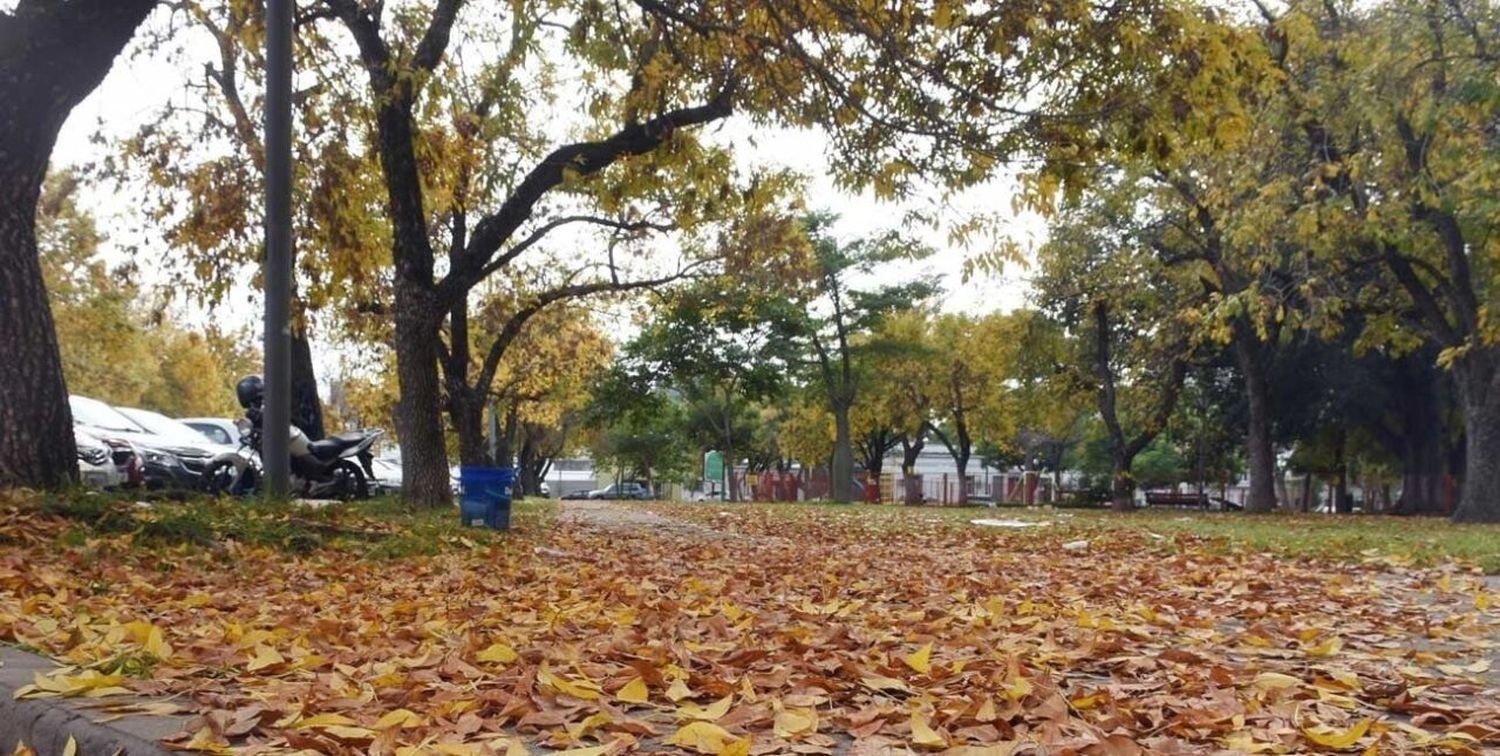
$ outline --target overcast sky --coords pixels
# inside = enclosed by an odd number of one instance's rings
[[[112,137],[129,134],[181,90],[181,73],[163,62],[127,54],[120,57],[102,85],[74,111],[62,131],[53,157],[54,167],[82,164],[105,154],[110,147],[93,141],[98,132]],[[733,141],[743,162],[792,168],[809,176],[808,204],[811,208],[832,210],[841,216],[835,232],[847,238],[886,230],[899,220],[905,208],[837,190],[827,176],[827,151],[824,136],[817,131],[761,130],[740,121],[720,126],[721,134]],[[969,251],[949,246],[941,233],[922,233],[938,254],[919,264],[893,266],[881,272],[881,278],[893,280],[919,273],[940,275],[947,292],[940,303],[943,309],[976,313],[1012,309],[1024,303],[1026,270],[1012,265],[999,276],[980,276],[966,283],[961,280],[963,264]],[[161,280],[162,261],[172,252],[150,238],[132,237],[128,230],[143,225],[136,203],[107,188],[93,188],[82,199],[112,237],[104,253],[117,260],[129,245],[141,250],[136,259],[147,285]],[[999,182],[952,200],[958,214],[1005,211],[1011,206],[1011,183]],[[230,298],[239,304],[230,311],[206,313],[192,309],[186,302],[177,302],[177,315],[192,323],[211,317],[233,325],[258,324],[259,315],[242,296]],[[1036,217],[1020,217],[1009,222],[1010,236],[1028,244],[1039,241],[1045,227]],[[325,376],[337,370],[340,355],[323,343],[319,351],[320,372]],[[618,322],[605,324],[618,335],[629,328]]]

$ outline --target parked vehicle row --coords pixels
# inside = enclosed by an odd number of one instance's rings
[[[134,408],[117,408],[88,397],[70,396],[69,401],[74,421],[81,477],[86,484],[101,487],[140,485],[150,488],[201,488],[203,474],[214,459],[234,453],[234,447],[216,443],[188,426],[157,413]]]
[[[263,469],[261,460],[263,385],[259,378],[251,375],[237,385],[238,399],[246,411],[245,419],[238,422],[222,418],[191,418],[179,421],[150,410],[113,406],[89,397],[70,396],[81,480],[98,489],[131,486],[193,490],[236,495],[258,491]],[[377,474],[371,448],[384,431],[355,431],[312,441],[298,427],[288,429],[293,494],[311,498],[357,499],[400,490],[400,466],[384,460]]]

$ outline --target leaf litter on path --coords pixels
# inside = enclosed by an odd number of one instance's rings
[[[1101,534],[1070,522],[1037,529],[980,528],[915,512],[875,518],[853,510],[745,506],[728,510],[654,503],[649,518],[623,504],[567,514],[549,528],[512,534],[518,543],[382,562],[327,549],[301,557],[259,549],[146,551],[107,537],[59,547],[63,524],[13,511],[32,538],[6,538],[0,556],[0,636],[54,655],[72,671],[37,683],[37,695],[83,695],[96,690],[171,695],[200,714],[172,746],[197,751],[380,753],[660,752],[739,753],[925,752],[1079,754],[1354,751],[1481,752],[1500,747],[1500,707],[1488,666],[1500,618],[1483,585],[1465,574],[1403,567],[1348,567],[1231,549],[1183,535],[1164,538],[1120,528]]]

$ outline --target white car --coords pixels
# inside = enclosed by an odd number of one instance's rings
[[[225,418],[203,418],[184,418],[179,421],[205,436],[215,443],[239,447],[242,430],[235,421]]]
[[[119,487],[128,482],[132,465],[139,466],[134,453],[124,442],[120,442],[123,464],[117,465],[115,459],[116,447],[79,426],[74,426],[80,482],[92,488],[107,489]]]

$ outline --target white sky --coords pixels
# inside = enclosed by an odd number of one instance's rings
[[[161,61],[127,55],[121,56],[101,86],[74,111],[62,130],[52,160],[56,167],[82,164],[106,155],[111,146],[93,141],[97,132],[109,137],[128,135],[182,89],[182,73]],[[836,189],[827,174],[826,138],[819,131],[754,129],[742,120],[719,127],[735,142],[740,159],[746,163],[794,169],[809,176],[808,207],[831,210],[841,216],[835,231],[845,238],[889,230],[902,217],[905,207],[877,201],[870,194],[854,195]],[[1027,270],[1009,265],[1000,276],[980,275],[965,284],[961,279],[966,250],[950,246],[942,232],[919,233],[938,253],[918,264],[894,265],[881,271],[877,278],[894,281],[916,273],[940,275],[945,291],[940,306],[946,310],[976,313],[1013,309],[1025,303]],[[132,245],[139,250],[135,260],[148,287],[164,280],[161,270],[172,251],[150,238],[132,237],[128,229],[144,225],[138,208],[131,199],[102,188],[89,188],[81,195],[82,204],[96,215],[103,230],[112,235],[103,252],[111,259],[121,259]],[[176,301],[176,313],[187,322],[203,322],[210,317],[233,327],[249,324],[258,326],[260,314],[250,302],[259,300],[249,292],[226,299],[233,304],[212,313],[194,310],[184,301]],[[1010,182],[997,182],[953,200],[954,218],[977,212],[1008,212],[1014,187]],[[1036,216],[1022,216],[1007,223],[1009,235],[1029,247],[1040,241],[1046,225]],[[326,380],[340,370],[341,349],[314,339],[320,379]],[[605,326],[618,335],[629,331],[621,316]]]

